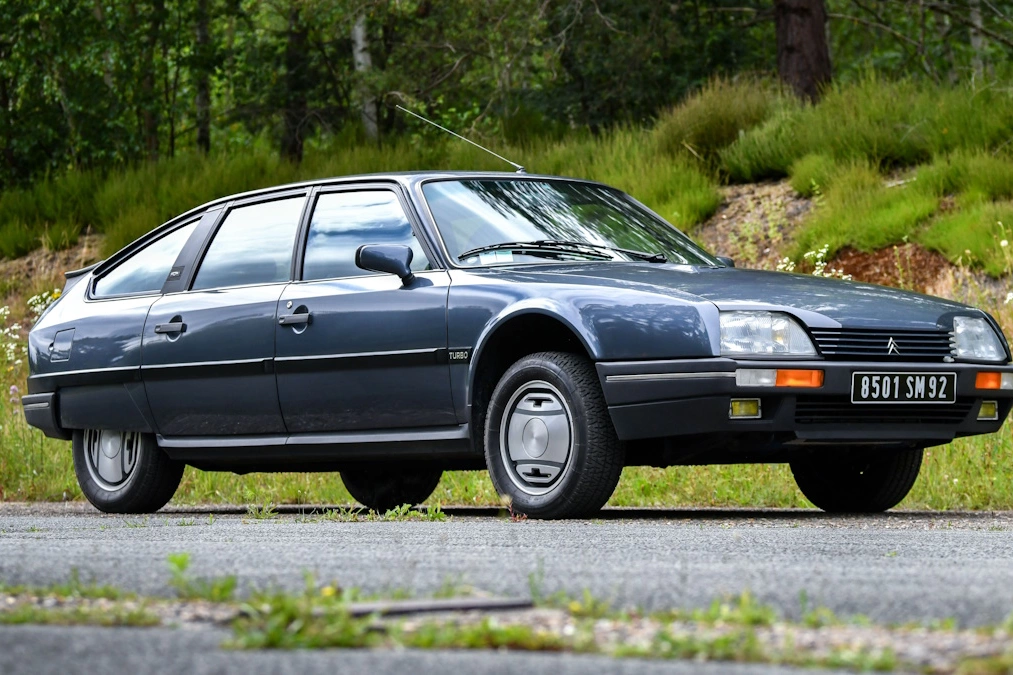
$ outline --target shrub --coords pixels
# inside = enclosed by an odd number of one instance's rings
[[[939,197],[959,195],[963,193],[963,202],[968,203],[1013,198],[1013,163],[1007,159],[994,156],[990,153],[959,151],[954,154],[938,157],[930,164],[920,167],[915,175],[920,188]]]
[[[710,164],[715,161],[720,150],[737,140],[742,134],[762,123],[779,107],[787,103],[779,86],[768,80],[745,77],[733,80],[719,78],[709,81],[703,88],[680,103],[661,114],[653,131],[653,141],[658,150],[669,156],[692,155]]]
[[[838,164],[834,159],[826,155],[813,153],[806,156],[794,162],[790,167],[791,187],[800,195],[806,197],[813,197],[815,193],[825,191],[830,185],[833,176],[838,169]]]
[[[821,153],[839,161],[865,160],[882,169],[912,166],[958,150],[996,150],[1007,142],[1013,132],[1013,93],[996,87],[974,89],[967,85],[951,86],[909,81],[885,81],[871,73],[853,83],[836,83],[827,90],[819,104],[784,108],[720,153],[722,168],[734,182],[785,176],[793,162],[811,153]]]

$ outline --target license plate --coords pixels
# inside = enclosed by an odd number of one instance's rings
[[[853,375],[852,390],[852,404],[888,404],[919,403],[952,404],[956,399],[956,373],[924,373],[856,372]]]

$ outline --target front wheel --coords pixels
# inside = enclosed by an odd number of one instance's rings
[[[538,518],[565,518],[587,516],[597,511],[608,501],[618,482],[624,463],[623,447],[616,435],[593,363],[585,358],[570,353],[547,352],[533,354],[518,361],[506,371],[493,392],[486,420],[485,447],[487,465],[496,491],[510,500],[514,512]]]
[[[76,430],[73,434],[72,448],[76,476],[83,493],[90,503],[103,512],[112,513],[151,513],[157,511],[171,499],[179,485],[186,464],[170,459],[157,445],[151,434],[105,430]]]
[[[438,485],[442,476],[442,470],[420,467],[416,469],[408,468],[397,469],[378,466],[368,466],[339,472],[346,489],[354,499],[371,510],[382,513],[406,504],[415,506],[429,498]]]
[[[887,451],[877,457],[866,451],[857,454],[832,457],[811,457],[790,462],[790,466],[798,486],[807,499],[824,511],[840,513],[846,512],[861,513],[882,512],[895,506],[903,500],[913,486],[919,473],[923,455],[921,448]]]

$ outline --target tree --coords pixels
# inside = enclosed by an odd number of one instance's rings
[[[813,102],[819,99],[821,88],[831,80],[832,70],[826,36],[827,14],[822,0],[774,0],[777,49],[777,64],[779,76],[801,97]]]
[[[372,69],[372,58],[367,30],[365,14],[360,14],[356,19],[352,29],[353,57],[356,72],[362,75],[367,75]],[[366,137],[372,140],[378,140],[377,106],[375,98],[365,84],[360,84],[359,93],[361,108],[361,117]]]
[[[210,15],[208,5],[210,0],[197,0],[195,19],[195,41],[193,74],[196,93],[195,100],[196,146],[202,153],[209,154],[211,145],[211,88],[210,81],[213,68],[213,51],[211,47],[209,32]]]
[[[307,53],[308,30],[302,18],[298,3],[293,3],[289,9],[287,39],[285,47],[285,71],[284,80],[283,129],[281,143],[281,154],[283,158],[297,163],[301,162],[303,155],[304,135],[303,131],[308,119],[308,106],[307,93],[310,77],[308,72]]]

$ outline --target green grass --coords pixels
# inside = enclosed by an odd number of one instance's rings
[[[791,184],[796,191],[816,200],[813,212],[796,233],[790,256],[797,259],[805,252],[828,245],[831,258],[841,247],[850,246],[863,251],[873,251],[910,240],[939,252],[951,261],[980,269],[996,278],[1010,273],[1009,249],[998,244],[1007,237],[1013,218],[1013,161],[986,153],[960,151],[934,159],[890,182],[867,160],[838,161],[821,154],[808,155],[792,165]]]
[[[159,625],[159,619],[143,608],[135,608],[125,609],[117,606],[112,608],[92,607],[48,608],[31,605],[20,605],[11,610],[0,611],[0,623],[9,625],[30,624],[60,625],[123,626],[141,627]]]
[[[232,602],[237,586],[237,579],[233,574],[211,579],[196,579],[189,573],[190,561],[190,553],[172,553],[168,557],[168,565],[171,577],[169,584],[177,591],[179,599],[190,600],[200,599],[218,603]]]
[[[871,72],[860,80],[831,86],[818,105],[784,104],[763,123],[720,152],[723,169],[734,183],[788,176],[793,163],[810,154],[821,153],[839,161],[864,160],[879,168],[888,169],[912,166],[929,161],[932,157],[962,150],[995,151],[1005,148],[1013,132],[1013,93],[1003,84],[974,88],[969,85],[949,86],[903,80],[886,81]]]
[[[843,246],[851,246],[864,251],[874,251],[905,240],[913,235],[917,228],[934,214],[938,206],[939,199],[909,185],[886,187],[877,171],[870,166],[856,163],[837,172],[809,220],[796,234],[793,256],[800,257],[806,252],[828,245],[830,257]],[[874,222],[876,226],[870,227],[869,222]]]

